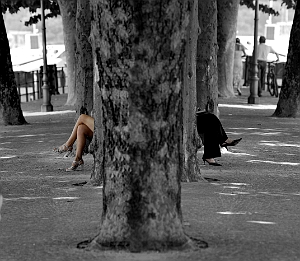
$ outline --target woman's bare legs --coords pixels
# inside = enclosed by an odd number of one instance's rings
[[[77,128],[76,136],[77,138],[77,143],[76,150],[75,161],[78,161],[82,159],[82,156],[83,152],[86,142],[86,138],[92,138],[93,134],[93,132],[87,125],[83,124],[79,124]]]
[[[71,134],[67,141],[64,144],[57,148],[54,148],[54,151],[59,153],[70,152],[72,151],[74,142],[76,141],[77,137],[77,135],[78,127],[82,125],[86,126],[93,134],[94,128],[94,119],[90,116],[83,114],[81,114],[78,118]],[[87,133],[88,136],[92,136],[89,131],[89,133]]]
[[[78,169],[79,167],[83,167],[84,162],[82,158],[83,152],[86,142],[86,138],[92,138],[93,134],[93,133],[89,127],[87,125],[83,124],[79,124],[77,128],[76,136],[77,140],[77,145],[75,158],[71,166],[72,167],[67,168],[66,171],[74,171]]]
[[[80,131],[81,134],[83,130],[84,131],[88,133],[86,134],[90,137],[94,136],[93,135],[94,127],[94,119],[90,116],[83,114],[81,114],[77,120],[77,121],[69,138],[65,144],[65,145],[69,147],[73,146],[73,145],[77,138],[78,132],[78,127],[82,125],[86,126],[88,128]],[[78,141],[76,142],[78,143]],[[77,145],[78,148],[78,144]]]
[[[53,150],[59,153],[61,153],[65,152],[69,153],[73,150],[73,145],[77,139],[77,145],[75,158],[70,168],[66,169],[66,171],[73,171],[77,169],[84,164],[82,157],[87,138],[92,139],[94,130],[94,118],[90,116],[83,114],[81,114],[78,118],[70,136],[66,142],[66,143],[57,148]]]
[[[71,166],[65,171],[75,171],[78,167],[83,166],[84,163],[82,157],[87,138],[92,139],[93,135],[94,127],[94,119],[88,115],[82,114],[78,119],[69,138],[65,144],[65,146],[70,147],[72,147],[75,141],[77,140],[76,153],[75,158]]]

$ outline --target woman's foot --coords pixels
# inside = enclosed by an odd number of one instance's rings
[[[206,161],[209,165],[218,166],[222,166],[222,165],[216,162],[214,158],[204,159],[203,157],[203,159],[204,165]]]
[[[84,165],[84,161],[81,159],[79,160],[74,160],[71,167],[67,168],[66,170],[67,172],[71,171],[82,170]]]
[[[224,147],[227,149],[227,146],[235,146],[243,139],[241,138],[233,140],[232,139],[228,139],[223,143],[219,146]]]
[[[240,89],[238,87],[237,91],[239,96],[243,95],[242,94]]]
[[[65,144],[61,145],[60,147],[56,148],[54,148],[54,152],[61,153],[67,152],[71,152],[73,150],[73,146],[68,146]]]

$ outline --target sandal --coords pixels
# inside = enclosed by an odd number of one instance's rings
[[[67,172],[71,171],[82,170],[83,170],[84,165],[84,161],[82,159],[78,161],[73,161],[72,166],[66,169]]]
[[[73,146],[68,146],[65,144],[61,145],[60,147],[56,148],[54,148],[54,152],[61,153],[68,152],[72,152],[73,148]]]

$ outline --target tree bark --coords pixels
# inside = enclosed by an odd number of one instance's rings
[[[9,44],[3,17],[1,5],[0,6],[0,47],[1,45],[0,52],[0,125],[19,125],[26,124],[26,121],[24,117],[21,109],[21,105],[14,74],[11,59]]]
[[[197,42],[199,33],[198,12],[198,0],[190,0],[191,9],[190,14],[189,25],[187,31],[186,53],[184,62],[183,91],[183,145],[184,159],[182,181],[186,181],[189,182],[198,180],[200,175],[200,169],[197,157],[197,151],[201,146],[201,142],[196,130],[195,118],[196,106],[196,64]]]
[[[218,84],[219,96],[228,98],[231,97],[235,97],[233,86],[233,75],[234,57],[234,53],[236,33],[237,24],[238,12],[240,1],[234,0],[217,0],[218,18],[218,31],[217,35],[219,47],[218,54]]]
[[[98,85],[100,83],[99,70],[97,63],[97,57],[94,52],[92,52],[93,56],[93,64],[94,62],[93,69],[94,74],[93,81],[93,85],[94,95],[93,93],[94,101],[94,109],[93,107],[95,123],[93,124],[95,125],[94,129],[93,142],[92,140],[94,163],[93,168],[90,179],[91,183],[98,186],[103,183],[103,178],[104,172],[103,174],[104,166],[103,167],[104,159],[104,141],[103,126],[102,122],[103,118],[102,111],[102,102],[100,89]],[[93,45],[92,50],[96,50],[96,42],[92,40]]]
[[[200,110],[207,109],[211,112],[217,115],[218,109],[217,98],[218,100],[218,79],[217,56],[218,45],[217,40],[217,4],[216,0],[203,0],[199,2],[198,19],[201,32],[198,38],[197,49],[196,69],[197,73],[196,84],[197,82],[197,106]]]
[[[276,109],[273,116],[280,117],[299,117],[300,105],[300,84],[299,86],[300,78],[300,73],[299,69],[300,61],[300,44],[299,40],[300,36],[300,3],[297,2],[294,16],[293,23],[290,35],[289,48],[288,50],[287,61],[285,65],[285,72],[283,76],[283,81],[279,98]]]
[[[67,99],[66,105],[75,105],[77,100],[77,90],[75,78],[76,66],[75,58],[76,44],[75,34],[76,30],[76,20],[77,0],[57,0],[60,8],[62,19],[64,35],[64,40],[66,53],[67,73],[68,99]]]
[[[121,246],[129,247],[130,251],[140,251],[146,249],[163,249],[169,247],[181,246],[187,243],[188,239],[183,230],[181,216],[180,189],[180,177],[182,169],[182,154],[180,150],[182,138],[181,100],[182,66],[184,51],[185,28],[188,23],[188,13],[186,9],[186,1],[182,0],[120,1],[116,0],[91,0],[92,14],[92,45],[99,72],[98,90],[101,96],[101,103],[94,104],[103,112],[103,117],[95,116],[100,123],[96,128],[102,128],[104,147],[102,170],[103,174],[103,209],[100,232],[90,244],[90,248]]]
[[[90,0],[78,0],[77,4],[76,23],[76,83],[77,98],[76,105],[76,109],[78,116],[83,113],[90,115],[93,108],[93,65],[92,50],[89,39],[91,23]]]

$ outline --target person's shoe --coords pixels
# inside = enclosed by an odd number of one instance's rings
[[[212,162],[208,161],[208,159],[204,159],[203,157],[204,166],[206,161],[209,165],[216,166],[222,166],[222,165],[214,161]]]
[[[56,148],[54,148],[54,152],[61,153],[68,152],[72,152],[73,148],[73,146],[68,146],[65,144],[61,145],[60,147]]]
[[[234,140],[228,143],[229,142],[225,142],[219,146],[224,147],[227,149],[228,146],[235,146],[243,139],[241,138]]]
[[[237,91],[239,96],[243,95],[242,94],[240,89],[238,87]]]
[[[84,161],[81,159],[82,160],[74,161],[73,160],[72,166],[66,169],[67,172],[79,170],[83,170],[84,165]]]

